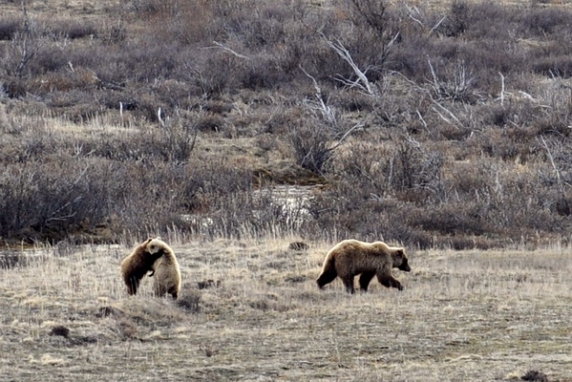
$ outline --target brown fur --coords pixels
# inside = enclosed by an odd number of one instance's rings
[[[146,249],[149,253],[154,254],[161,253],[160,258],[153,264],[150,276],[154,276],[154,283],[153,287],[155,295],[161,297],[168,293],[175,299],[177,299],[180,292],[181,284],[181,275],[179,265],[173,250],[164,242],[158,238],[157,238],[147,243]]]
[[[347,291],[355,294],[354,283],[355,275],[361,275],[359,281],[361,290],[365,292],[371,280],[375,275],[381,284],[387,287],[394,287],[399,290],[403,290],[402,284],[392,276],[392,267],[409,272],[410,269],[405,251],[402,247],[391,247],[383,242],[367,243],[355,240],[345,240],[334,246],[328,253],[324,261],[321,273],[316,281],[320,290],[327,284],[333,281],[336,277],[340,277]]]
[[[153,270],[153,264],[162,256],[161,252],[152,254],[147,251],[147,246],[153,239],[148,239],[136,247],[135,247],[131,253],[122,260],[121,265],[121,273],[129,295],[135,295],[139,286],[141,280],[147,272]]]

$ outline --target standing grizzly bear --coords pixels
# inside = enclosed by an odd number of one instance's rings
[[[156,256],[159,253],[159,258],[152,266],[152,273],[148,276],[154,276],[154,282],[153,289],[155,295],[161,297],[168,293],[175,299],[177,299],[180,292],[181,284],[181,275],[179,265],[174,253],[167,243],[163,242],[160,238],[156,238],[147,243],[146,248],[149,253]]]
[[[139,286],[141,280],[147,272],[153,270],[153,264],[164,254],[161,252],[150,253],[147,249],[147,245],[153,240],[149,238],[144,242],[135,247],[131,253],[123,259],[120,266],[123,279],[127,287],[127,291],[129,295],[135,295]]]
[[[371,280],[375,275],[381,284],[387,287],[394,287],[399,290],[403,290],[402,284],[392,276],[392,267],[408,272],[411,270],[408,263],[408,259],[402,247],[391,247],[383,242],[366,243],[356,240],[345,240],[334,246],[328,253],[324,261],[321,273],[316,281],[319,288],[333,281],[336,277],[340,277],[348,293],[355,293],[354,284],[354,277],[361,274],[359,281],[361,290],[365,292]]]

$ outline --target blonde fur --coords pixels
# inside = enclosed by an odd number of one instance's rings
[[[328,253],[324,261],[321,273],[316,281],[320,290],[325,285],[333,281],[336,277],[340,277],[347,291],[351,293],[355,293],[354,284],[354,277],[360,274],[360,289],[365,292],[372,278],[376,276],[381,284],[387,287],[394,287],[403,291],[403,287],[399,281],[392,276],[392,268],[398,268],[404,271],[410,271],[406,254],[404,248],[400,247],[392,247],[383,242],[379,242],[368,243],[355,240],[345,240],[335,245]]]
[[[174,252],[169,245],[159,238],[157,238],[150,241],[146,247],[148,252],[152,254],[160,253],[161,255],[157,261],[153,264],[151,277],[152,275],[154,278],[153,289],[155,295],[161,297],[168,293],[175,299],[177,299],[179,295],[181,286],[181,277],[180,268]]]

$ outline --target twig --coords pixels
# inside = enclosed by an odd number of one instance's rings
[[[540,139],[543,144],[543,145],[547,152],[550,162],[553,167],[557,177],[557,183],[562,192],[562,188],[560,172],[556,165],[552,154],[543,136],[539,138],[536,139]]]
[[[335,145],[328,149],[328,151],[332,151],[334,150],[341,145],[346,138],[355,130],[364,126],[364,124],[365,123],[361,122],[355,125],[347,131],[346,132],[338,141]]]
[[[505,83],[505,79],[501,72],[499,72],[499,74],[501,78],[501,92],[500,96],[501,106],[505,105],[504,104],[504,99]]]
[[[447,15],[446,15],[441,19],[438,21],[428,33],[427,36],[428,37],[438,28],[447,17]]]
[[[372,87],[365,74],[356,64],[348,51],[338,39],[336,43],[329,41],[323,34],[322,37],[328,45],[345,61],[349,64],[354,72],[359,79],[353,82],[353,86],[357,86],[363,90],[369,95],[374,96],[376,95],[373,87]],[[392,44],[398,38],[399,32],[390,42],[388,46]],[[351,82],[346,80],[346,84]]]
[[[251,58],[244,55],[240,54],[233,50],[216,41],[213,41],[213,43],[217,46],[230,53],[237,57],[248,60],[251,60]]]
[[[334,127],[337,125],[337,119],[334,110],[329,106],[325,104],[322,94],[321,89],[318,84],[314,77],[307,72],[300,64],[299,67],[306,76],[310,78],[313,82],[316,92],[316,96],[318,107],[310,106],[310,108],[315,109],[319,109],[323,117],[328,123]]]
[[[436,101],[432,99],[435,105],[439,107],[444,111],[455,121],[462,127],[463,125],[459,119],[450,111]],[[432,109],[444,120],[454,126],[454,125],[451,121],[446,118],[433,107]]]

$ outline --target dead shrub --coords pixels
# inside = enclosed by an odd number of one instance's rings
[[[544,58],[537,61],[533,64],[533,68],[534,72],[550,77],[556,76],[564,78],[568,78],[572,77],[572,58],[568,55],[561,55],[563,56]]]
[[[469,15],[469,5],[465,2],[456,0],[452,3],[448,14],[444,20],[438,25],[437,31],[447,37],[460,37],[469,27],[470,16]]]
[[[198,313],[200,310],[201,295],[197,292],[192,290],[185,290],[182,296],[179,297],[176,302],[177,306],[181,307],[186,311],[190,313]]]
[[[8,41],[12,39],[17,31],[19,30],[21,25],[23,21],[21,17],[11,16],[5,17],[0,18],[0,41]]]
[[[524,374],[521,378],[521,380],[527,381],[542,382],[549,382],[547,375],[543,373],[536,370],[529,370],[528,372]]]
[[[325,170],[325,166],[332,156],[332,150],[330,146],[331,137],[326,128],[322,126],[316,126],[312,127],[302,127],[296,128],[289,134],[289,140],[294,150],[296,163],[302,167],[318,174],[322,174]]]

